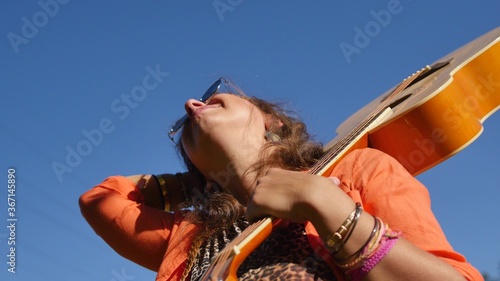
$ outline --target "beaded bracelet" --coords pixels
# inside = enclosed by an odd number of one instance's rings
[[[359,281],[373,269],[393,247],[401,234],[401,232],[392,231],[387,224],[384,224],[380,218],[376,218],[379,229],[373,237],[369,239],[370,243],[365,243],[365,247],[354,261],[343,264],[338,264],[338,266],[344,270],[346,275],[350,276],[350,280]]]
[[[330,249],[332,253],[337,253],[343,247],[353,231],[356,224],[362,212],[362,208],[360,203],[356,203],[356,207],[351,213],[348,217],[343,223],[337,230],[337,231],[332,234],[327,238],[326,242],[326,246]]]
[[[352,281],[359,281],[371,271],[390,251],[396,243],[399,237],[397,236],[386,236],[384,235],[377,250],[367,259],[363,262],[362,266],[355,269],[350,273]]]
[[[151,177],[155,179],[158,187],[162,196],[161,195],[162,204],[164,208],[163,210],[167,212],[170,211],[170,203],[167,197],[168,194],[165,180],[164,179],[162,176],[151,175]]]

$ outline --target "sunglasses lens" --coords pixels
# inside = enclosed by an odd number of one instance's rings
[[[223,82],[222,78],[218,80],[213,84],[210,87],[204,94],[200,99],[200,101],[204,102],[210,98],[213,94],[215,94],[220,87]],[[171,129],[168,134],[171,139],[174,140],[174,135],[182,128],[186,121],[187,121],[188,117],[189,116],[185,115],[175,123]]]
[[[182,128],[182,127],[186,121],[188,117],[189,116],[185,115],[175,123],[171,129],[168,135],[172,137],[178,130]]]
[[[233,85],[223,78],[220,79],[210,86],[210,87],[203,95],[200,99],[200,101],[205,102],[218,92],[224,92],[239,95],[243,95],[240,89]],[[168,134],[171,139],[175,142],[174,137],[178,131],[182,128],[188,119],[188,115],[184,115],[182,118],[177,121],[171,129]],[[222,86],[225,89],[221,89]]]
[[[200,101],[204,102],[208,100],[213,94],[217,92],[223,82],[222,79],[220,79],[210,86],[210,87],[204,94],[201,98]]]

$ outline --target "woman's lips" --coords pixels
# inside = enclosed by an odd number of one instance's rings
[[[219,105],[206,105],[204,106],[203,106],[194,111],[193,116],[193,118],[196,118],[204,111],[211,108],[217,108],[221,106]]]

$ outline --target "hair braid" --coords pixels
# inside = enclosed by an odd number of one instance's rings
[[[188,277],[190,273],[190,272],[194,265],[201,250],[201,245],[203,244],[204,240],[202,236],[197,236],[193,242],[189,252],[186,267],[180,279],[180,281],[185,281]]]

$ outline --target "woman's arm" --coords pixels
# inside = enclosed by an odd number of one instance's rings
[[[448,263],[434,255],[425,251],[406,240],[404,237],[399,237],[396,243],[377,265],[371,270],[368,273],[363,280],[423,280],[434,280],[438,281],[443,280],[453,280],[462,281],[466,280],[463,276]],[[365,246],[367,241],[370,241],[370,236],[375,225],[373,216],[365,211],[361,215],[351,235],[342,249],[337,254],[333,255],[336,260],[344,260],[356,253]],[[315,220],[313,223],[323,241],[327,241],[339,228],[343,222],[331,220],[326,205],[323,205],[321,213],[321,220]],[[399,229],[397,225],[388,225],[393,229]],[[352,209],[355,208],[353,203]]]
[[[430,202],[426,189],[402,168],[395,160],[380,152],[370,151],[358,151],[339,163],[332,175],[339,177],[342,181],[339,188],[330,178],[313,176],[300,172],[294,172],[277,169],[270,169],[265,176],[259,179],[247,210],[247,215],[251,219],[265,215],[269,215],[294,221],[311,221],[323,241],[327,241],[340,227],[355,208],[355,203],[347,193],[358,192],[364,205],[364,209],[350,237],[340,251],[336,255],[337,260],[347,257],[357,252],[368,240],[375,224],[373,215],[379,217],[394,230],[401,231],[403,235],[389,252],[368,274],[364,280],[465,280],[464,275],[470,280],[482,280],[481,275],[459,254],[452,250],[430,208]]]
[[[341,177],[340,186],[345,193],[358,194],[365,210],[364,217],[369,218],[360,222],[359,229],[353,233],[354,238],[346,248],[344,255],[351,254],[362,246],[366,240],[373,225],[373,216],[379,217],[394,230],[402,232],[402,237],[382,260],[367,276],[366,280],[380,280],[381,276],[385,280],[464,280],[464,276],[469,280],[483,280],[481,274],[467,262],[463,256],[453,250],[432,211],[430,197],[426,188],[403,168],[395,159],[379,151],[371,149],[364,149],[352,153],[334,169],[333,175]],[[329,231],[336,227],[330,226]]]
[[[81,195],[79,202],[82,214],[94,230],[100,236],[118,253],[128,259],[152,270],[157,271],[165,253],[170,232],[174,224],[174,215],[159,209],[158,200],[155,200],[152,186],[148,186],[146,190],[140,190],[147,181],[141,176],[133,176],[129,178],[118,176],[113,176]]]
[[[144,203],[148,206],[162,210],[169,211],[173,211],[183,207],[186,200],[187,191],[185,186],[193,186],[189,176],[187,173],[180,173],[176,174],[146,175],[134,175],[126,177],[135,185],[141,187],[140,189],[144,197]]]

